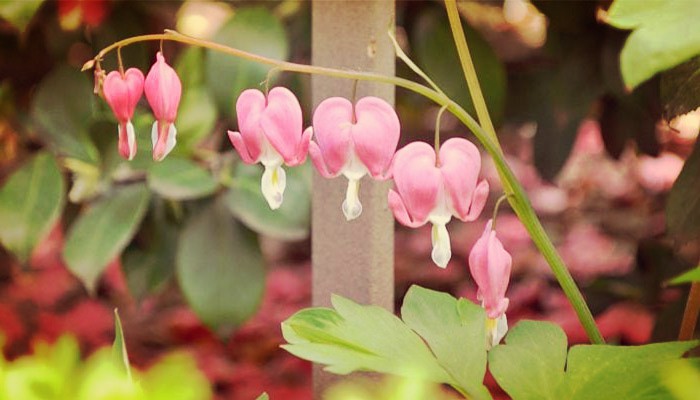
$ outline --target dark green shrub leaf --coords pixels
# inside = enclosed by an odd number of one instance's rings
[[[198,213],[192,216],[182,231],[179,239],[176,260],[178,282],[190,305],[204,323],[224,334],[244,322],[257,310],[264,290],[265,270],[261,253],[254,235],[238,224],[234,220],[221,202],[217,201],[210,204]]]
[[[286,59],[288,52],[288,46],[284,28],[279,20],[265,7],[250,7],[248,8],[239,8],[227,23],[214,36],[213,41],[264,56],[280,60]],[[234,101],[245,88],[260,88],[259,84],[265,80],[270,67],[214,51],[208,51],[206,69],[208,86],[215,99],[220,111],[228,115],[234,112]]]
[[[667,71],[661,75],[661,96],[663,103],[664,109],[663,113],[666,120],[671,120],[677,116],[685,114],[700,107],[700,56],[694,58]]]
[[[163,197],[174,200],[183,200],[194,199],[210,195],[216,190],[218,184],[208,171],[191,161],[183,158],[172,157],[168,157],[161,162],[153,164],[150,168],[148,174],[148,183],[150,188]]]
[[[22,262],[26,262],[35,246],[48,232],[55,223],[60,214],[64,204],[65,196],[64,181],[59,168],[55,160],[50,154],[43,152],[35,156],[17,171],[13,173],[0,189],[0,242]]]
[[[98,278],[109,263],[119,255],[133,237],[145,214],[149,201],[150,193],[144,184],[134,184],[123,187],[119,187],[91,206],[76,220],[68,233],[63,253],[64,258],[69,269],[80,279],[90,292],[94,291]]]
[[[236,167],[233,184],[226,196],[226,204],[233,215],[249,228],[261,234],[284,240],[298,240],[306,238],[309,234],[311,213],[310,205],[311,199],[311,167],[309,163],[297,167],[285,168],[287,181],[283,204],[278,210],[271,210],[261,192],[260,181],[262,174],[262,168],[257,165],[247,165],[240,162]]]
[[[683,240],[691,240],[697,238],[700,233],[700,140],[695,145],[693,151],[685,163],[670,192],[666,206],[666,216],[668,228],[670,233]]]
[[[31,111],[32,118],[38,124],[40,137],[47,142],[56,153],[96,164],[99,156],[96,148],[88,136],[88,130],[93,114],[95,104],[92,84],[85,74],[80,72],[74,67],[62,65],[55,68],[39,85],[34,96]],[[114,134],[116,135],[117,129],[115,125]]]

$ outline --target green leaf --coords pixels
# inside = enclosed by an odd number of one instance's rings
[[[269,400],[269,395],[265,392],[258,396],[256,400]]]
[[[697,267],[678,276],[669,281],[670,284],[675,285],[680,284],[700,281],[700,267]]]
[[[200,86],[187,89],[183,94],[176,123],[178,132],[177,144],[173,151],[173,155],[187,155],[192,153],[194,148],[205,138],[213,132],[218,116],[216,106],[211,94],[203,87]]]
[[[211,195],[217,188],[218,184],[208,171],[193,162],[183,158],[172,157],[168,157],[161,162],[153,164],[149,170],[147,179],[150,188],[163,197],[173,200],[185,200],[194,199]]]
[[[137,299],[142,299],[147,295],[158,291],[164,287],[174,275],[175,265],[175,253],[173,249],[177,248],[178,226],[164,217],[164,201],[154,201],[153,211],[148,213],[141,228],[139,236],[140,240],[133,246],[129,246],[122,255],[122,266],[130,293]]]
[[[190,305],[204,323],[224,334],[247,320],[258,308],[264,289],[265,270],[261,253],[254,235],[236,223],[220,201],[209,204],[206,208],[191,217],[184,228],[179,239],[176,258],[177,276],[181,288]]]
[[[37,244],[48,232],[55,223],[60,214],[64,204],[65,190],[64,180],[54,158],[46,152],[41,152],[10,176],[0,190],[0,241],[4,247],[13,253],[23,263],[29,259],[32,251]]]
[[[669,120],[692,111],[700,107],[700,57],[695,57],[689,61],[679,65],[665,72],[661,76],[661,96],[664,108],[664,119]]]
[[[648,1],[628,0],[616,0],[611,6],[604,18],[607,23],[622,29],[633,29],[620,55],[622,75],[626,86],[631,89],[660,72],[673,67],[700,53],[700,30],[696,28],[697,21],[700,20],[700,8],[693,2],[682,2],[671,0]]]
[[[700,234],[700,141],[697,141],[691,154],[686,161],[681,171],[670,192],[666,206],[666,217],[668,229],[671,234],[682,240],[692,240],[697,238]]]
[[[261,192],[260,183],[263,169],[259,166],[240,163],[236,166],[233,185],[226,195],[226,204],[233,215],[249,228],[261,234],[284,240],[298,240],[306,238],[309,234],[311,213],[311,167],[309,163],[296,167],[286,169],[287,183],[282,206],[276,210],[270,209]]]
[[[439,363],[469,395],[473,399],[492,398],[483,383],[487,360],[485,316],[483,309],[465,299],[456,299],[448,294],[425,289],[415,285],[410,288],[405,297],[401,311],[403,321],[423,338],[437,358]]]
[[[660,371],[668,362],[680,358],[685,352],[698,345],[698,341],[659,343],[640,346],[582,345],[575,346],[567,353],[566,337],[559,326],[547,322],[522,321],[506,336],[506,344],[495,347],[489,354],[489,367],[496,381],[514,400],[531,399],[570,399],[575,400],[598,399],[659,399],[672,398],[662,384]]]
[[[62,155],[97,164],[98,156],[97,149],[88,136],[88,130],[93,114],[95,104],[92,83],[77,68],[66,65],[60,65],[53,70],[39,85],[34,96],[31,111],[32,118],[39,126],[38,132],[54,151]],[[117,130],[115,126],[115,135]]]
[[[171,353],[160,359],[158,363],[147,371],[140,382],[146,394],[143,400],[203,400],[212,399],[211,384],[202,372],[198,370],[197,364],[191,355],[184,353]]]
[[[275,59],[286,60],[288,53],[288,46],[284,28],[279,20],[266,7],[240,7],[231,18],[215,35],[212,41]],[[220,111],[227,114],[235,113],[233,105],[235,100],[244,89],[252,87],[259,88],[259,84],[265,80],[270,67],[214,51],[207,51],[207,83],[210,91],[213,95]]]
[[[545,322],[523,321],[510,330],[506,338],[506,345],[498,345],[489,352],[489,368],[501,387],[511,396],[515,399],[559,399],[558,394],[559,387],[564,380],[564,369],[566,361],[567,341],[565,334],[557,325]]]
[[[376,306],[363,306],[337,295],[333,295],[332,302],[335,310],[324,308],[314,308],[302,310],[283,322],[282,327],[283,336],[289,344],[281,346],[286,350],[301,358],[326,365],[325,370],[338,374],[346,374],[356,371],[372,371],[428,380],[436,382],[451,382],[449,375],[442,369],[433,355],[420,337],[395,316],[386,310]]]
[[[112,352],[115,363],[130,379],[131,377],[131,371],[128,354],[125,342],[121,321],[119,316],[118,309],[114,308],[115,337],[112,347]]]
[[[5,19],[17,28],[20,32],[24,32],[27,25],[29,23],[39,7],[43,2],[43,0],[24,0],[22,1],[6,1],[0,2],[0,18]]]
[[[475,112],[463,73],[460,67],[460,62],[446,15],[443,10],[435,9],[421,15],[418,20],[412,36],[416,62],[423,70],[447,95],[465,108],[473,116]],[[506,92],[506,75],[505,68],[489,45],[476,31],[466,24],[463,24],[469,47],[490,114],[495,122],[499,121],[503,114]]]
[[[89,207],[87,211],[78,217],[68,233],[63,255],[69,269],[80,279],[90,292],[94,292],[97,280],[110,261],[118,256],[132,238],[145,214],[149,201],[150,193],[144,184],[134,184],[115,189],[115,191]]]

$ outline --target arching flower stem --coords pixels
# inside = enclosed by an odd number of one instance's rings
[[[442,106],[438,112],[436,118],[434,134],[434,147],[436,155],[436,166],[438,167],[440,166],[439,153],[441,141],[440,136],[440,129],[442,116],[444,112],[447,108],[447,106]]]
[[[604,343],[590,311],[580,291],[553,244],[546,233],[529,201],[523,188],[507,164],[494,134],[490,134],[467,112],[456,102],[437,90],[407,79],[368,72],[358,72],[280,61],[208,41],[187,36],[172,30],[167,30],[162,34],[155,34],[136,36],[119,41],[103,49],[92,59],[85,63],[83,70],[90,69],[107,54],[117,48],[140,42],[168,40],[209,49],[262,64],[271,66],[283,71],[320,75],[355,80],[361,80],[389,84],[409,90],[421,95],[446,108],[472,132],[492,158],[506,192],[510,194],[509,203],[529,233],[533,241],[548,263],[554,275],[575,311],[591,342],[595,344]]]

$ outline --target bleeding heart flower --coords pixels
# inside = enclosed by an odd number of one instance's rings
[[[229,139],[245,163],[252,164],[261,162],[265,168],[261,183],[262,192],[271,209],[276,209],[281,206],[286,185],[286,174],[281,165],[296,166],[306,161],[309,144],[312,134],[310,129],[302,133],[303,120],[301,107],[293,92],[283,87],[276,87],[271,90],[266,98],[261,91],[254,89],[245,90],[238,99],[236,104],[239,132],[228,131]]]
[[[153,159],[160,162],[174,147],[176,143],[176,130],[174,124],[177,115],[177,111],[181,96],[182,89],[180,80],[174,69],[166,63],[161,52],[157,52],[157,62],[151,68],[145,80],[145,93],[148,101],[153,111],[156,120],[153,125],[151,137],[153,145]]]
[[[362,213],[362,206],[359,200],[359,181],[367,173],[375,179],[384,180],[391,176],[390,168],[400,135],[400,123],[395,111],[386,101],[376,97],[364,97],[354,105],[346,98],[334,97],[324,100],[317,108],[313,117],[313,128],[316,140],[310,144],[309,151],[312,161],[321,175],[327,178],[332,178],[342,174],[349,180],[346,196],[342,209],[347,220],[355,219]]]
[[[451,257],[451,247],[446,225],[454,216],[463,221],[472,221],[478,218],[484,207],[489,193],[488,181],[477,182],[481,164],[481,159],[478,149],[468,140],[460,138],[453,138],[446,141],[439,151],[439,163],[436,163],[436,153],[430,145],[422,142],[413,142],[399,150],[396,154],[393,165],[393,175],[396,189],[389,191],[388,199],[390,207],[396,219],[405,226],[418,227],[429,221],[433,224],[432,235],[433,248],[432,259],[440,267],[445,268]]]
[[[103,92],[106,100],[113,112],[119,122],[118,133],[119,137],[118,146],[120,155],[124,158],[130,160],[135,156],[137,148],[134,130],[131,120],[136,106],[144,91],[144,77],[141,71],[135,68],[130,68],[123,74],[117,71],[110,72],[104,80],[103,87]]]
[[[501,242],[496,236],[496,232],[492,228],[492,220],[489,220],[482,235],[473,246],[469,256],[469,266],[471,274],[478,287],[477,299],[481,301],[487,315],[487,327],[491,346],[498,344],[505,334],[508,328],[505,313],[510,300],[505,295],[509,282],[512,264],[512,259],[510,255],[504,248]]]

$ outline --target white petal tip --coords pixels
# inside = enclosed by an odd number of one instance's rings
[[[263,195],[271,209],[275,210],[280,208],[283,202],[284,196],[284,191],[286,187],[286,172],[279,166],[274,166],[272,167],[265,167],[265,169],[261,181],[261,188]]]
[[[451,251],[446,251],[438,247],[434,247],[432,252],[431,257],[434,263],[439,267],[445,269],[447,266],[451,258]]]
[[[346,199],[342,204],[342,210],[344,214],[347,221],[353,220],[357,218],[361,215],[362,211],[362,207],[361,203],[357,202],[351,205],[350,206]]]

